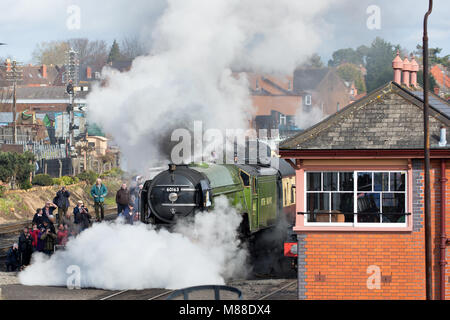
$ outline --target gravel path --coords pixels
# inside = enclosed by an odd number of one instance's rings
[[[0,286],[4,285],[17,284],[19,283],[17,276],[17,273],[13,272],[8,273],[4,272],[0,272]]]

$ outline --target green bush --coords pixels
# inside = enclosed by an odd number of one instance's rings
[[[32,188],[32,185],[29,180],[27,180],[20,183],[20,188],[23,190],[28,190]]]
[[[64,182],[64,185],[71,185],[75,184],[78,179],[70,176],[64,176],[62,178],[61,176],[61,180]]]
[[[62,178],[53,178],[52,181],[52,185],[64,186],[65,184]]]
[[[100,177],[101,178],[111,177],[116,178],[122,177],[124,175],[124,171],[119,168],[112,168],[112,169],[101,174]]]
[[[0,198],[4,197],[6,191],[6,187],[1,185],[0,186]]]
[[[32,185],[45,186],[49,186],[53,185],[53,180],[49,175],[45,174],[39,174],[35,176],[32,181]]]
[[[77,177],[79,180],[88,182],[90,184],[94,184],[98,176],[95,172],[91,171],[85,171],[85,172],[78,174]]]

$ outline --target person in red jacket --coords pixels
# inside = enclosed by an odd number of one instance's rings
[[[63,224],[59,224],[58,228],[57,237],[57,245],[65,246],[68,240],[68,235],[69,235],[68,231]]]
[[[37,246],[38,240],[39,231],[37,223],[33,223],[32,230],[29,231],[31,235],[32,239],[33,252],[37,250]]]

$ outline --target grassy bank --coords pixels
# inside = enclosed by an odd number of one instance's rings
[[[0,199],[0,224],[28,220],[32,218],[37,208],[42,208],[46,201],[52,200],[61,186],[45,186],[43,187],[35,187],[26,191],[20,190],[7,191]],[[90,195],[91,183],[81,182],[76,184],[65,187],[71,192],[70,201],[70,212],[75,205],[77,201],[81,200],[91,209],[93,205],[93,201]],[[122,180],[118,177],[107,177],[102,180],[108,190],[108,194],[104,201],[107,206],[115,206],[115,196],[116,192],[120,187]]]

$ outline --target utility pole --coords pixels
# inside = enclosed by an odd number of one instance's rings
[[[428,50],[428,35],[427,30],[428,18],[432,11],[433,1],[429,0],[429,8],[424,18],[423,48],[423,52],[424,96],[424,168],[425,188],[424,192],[425,200],[424,212],[425,220],[425,253],[426,259],[425,263],[426,273],[426,300],[433,300],[432,289],[433,289],[432,282],[432,262],[433,258],[432,245],[433,243],[431,229],[431,202],[430,179],[430,145],[429,122],[429,81]]]
[[[22,80],[22,69],[15,59],[11,62],[8,58],[6,61],[7,66],[6,67],[6,74],[7,80],[13,84],[13,100],[12,104],[13,120],[13,143],[17,145],[17,134],[16,111],[16,97],[17,82]]]
[[[67,54],[66,63],[66,74],[67,92],[69,95],[69,104],[67,108],[67,111],[69,115],[69,153],[71,153],[74,148],[74,109],[75,91],[75,87],[78,82],[78,69],[79,63],[77,57],[77,53],[71,48]]]

